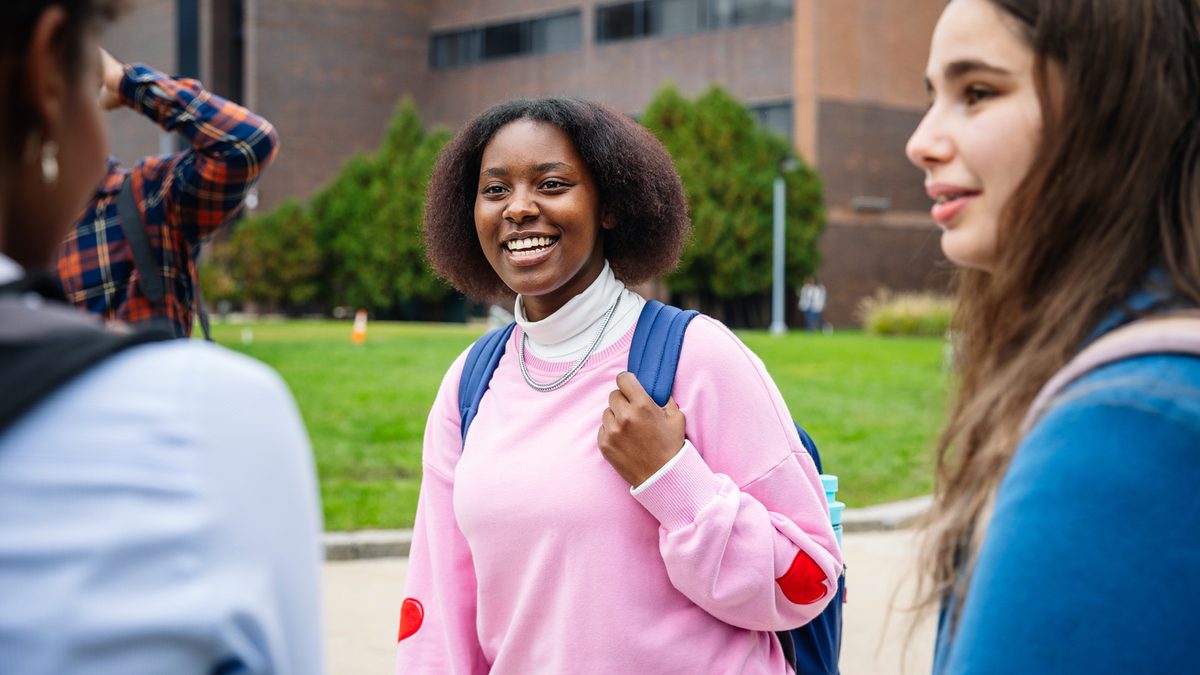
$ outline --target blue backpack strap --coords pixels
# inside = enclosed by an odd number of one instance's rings
[[[629,354],[628,370],[636,375],[645,390],[659,406],[664,406],[670,397],[681,351],[683,338],[688,325],[699,313],[694,310],[683,310],[651,299],[644,306],[637,323]]]
[[[473,344],[468,354],[461,376],[459,386],[459,405],[462,438],[464,442],[469,428],[478,410],[479,404],[488,388],[493,374],[505,350],[508,341],[516,325],[514,321],[504,327],[498,328],[488,332]]]
[[[628,369],[637,376],[643,387],[660,406],[665,405],[671,393],[681,351],[684,334],[690,321],[699,313],[695,311],[687,311],[655,301],[648,301],[639,317],[630,351]],[[809,623],[794,630],[777,632],[786,661],[796,673],[837,675],[842,631],[842,604],[845,592],[843,575],[838,581],[838,588],[829,606]],[[815,442],[803,428],[796,424],[796,428],[803,446],[812,458],[819,474],[822,470],[821,461]]]
[[[658,405],[664,406],[670,397],[681,351],[683,338],[689,324],[699,313],[694,310],[685,310],[650,299],[645,305],[638,320],[630,350],[628,370],[636,375],[645,390]],[[794,424],[802,443],[814,461],[818,474],[822,472],[821,459],[815,443],[811,437],[799,424]]]
[[[818,474],[824,473],[821,460],[815,441],[811,437],[799,424],[794,422],[797,431],[803,446],[808,452],[814,463]]]

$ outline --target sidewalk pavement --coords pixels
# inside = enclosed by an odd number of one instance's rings
[[[912,614],[892,608],[893,598],[901,605],[912,589],[916,537],[911,530],[898,529],[910,524],[928,506],[928,497],[847,512],[844,518],[844,555],[847,566],[847,603],[845,607],[841,671],[843,675],[910,675],[930,672],[934,627],[932,616],[919,624],[905,650]],[[408,540],[401,531],[326,534],[328,561],[325,566],[325,624],[328,670],[331,675],[373,675],[392,672],[398,617],[407,565]]]

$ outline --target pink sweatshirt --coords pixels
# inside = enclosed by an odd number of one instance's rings
[[[597,447],[597,432],[617,375],[625,369],[633,331],[593,356],[565,387],[546,394],[531,389],[518,371],[515,330],[462,448],[457,394],[465,353],[456,360],[443,380],[425,432],[423,478],[401,614],[397,673],[640,673],[789,673],[774,631],[797,627],[817,615],[831,599],[842,565],[815,466],[801,444],[783,400],[759,359],[720,323],[703,316],[691,322],[684,343],[673,394],[686,419],[686,443],[680,458],[634,496],[629,486],[607,463]],[[572,364],[547,362],[525,354],[533,379],[550,382]]]

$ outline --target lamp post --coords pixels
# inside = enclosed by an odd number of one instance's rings
[[[778,172],[774,181],[773,200],[773,273],[772,306],[772,317],[769,330],[772,335],[784,335],[787,331],[784,303],[785,293],[785,258],[784,254],[785,240],[785,204],[786,198],[784,173],[795,169],[799,166],[794,158],[789,157],[780,163]]]

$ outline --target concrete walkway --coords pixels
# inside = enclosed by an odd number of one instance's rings
[[[885,531],[847,532],[844,538],[844,552],[848,570],[848,601],[845,607],[844,641],[841,664],[842,675],[920,674],[929,672],[933,637],[933,620],[922,622],[906,651],[903,644],[910,624],[910,615],[889,608],[896,588],[911,589],[915,537],[910,530]],[[407,558],[391,557],[326,562],[325,569],[325,612],[328,670],[331,675],[371,675],[392,673],[395,643]]]

